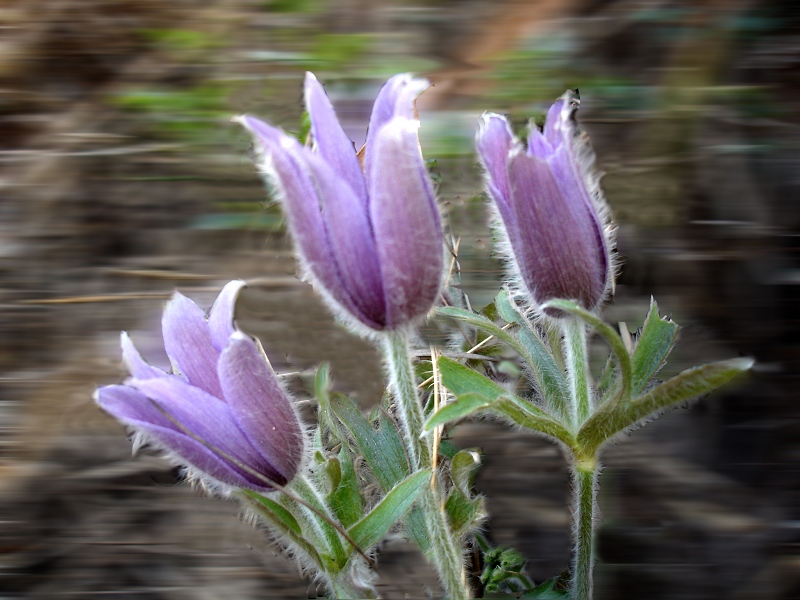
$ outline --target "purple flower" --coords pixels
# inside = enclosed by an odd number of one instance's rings
[[[155,445],[189,466],[195,475],[217,487],[247,488],[261,491],[274,489],[261,476],[282,485],[295,477],[304,454],[304,435],[302,426],[292,402],[278,381],[259,343],[235,328],[233,318],[234,304],[245,282],[233,281],[225,285],[207,317],[199,305],[176,292],[164,311],[162,326],[165,348],[173,367],[171,375],[145,362],[125,332],[121,334],[122,357],[131,375],[122,385],[104,386],[97,391],[96,400],[100,407]]]
[[[311,122],[311,146],[306,148],[280,130],[248,115],[238,119],[253,135],[263,160],[262,167],[276,188],[306,274],[339,315],[350,316],[373,330],[395,330],[427,314],[438,297],[443,275],[443,244],[439,213],[418,140],[419,122],[415,112],[415,98],[428,86],[427,82],[404,75],[394,76],[382,87],[374,104],[365,147],[358,154],[340,124],[322,86],[310,72],[305,79],[305,101]]]
[[[488,113],[483,116],[477,136],[477,148],[488,176],[488,191],[496,206],[509,243],[512,261],[535,304],[539,306],[552,299],[574,300],[588,310],[594,310],[604,298],[611,284],[610,231],[603,230],[607,212],[598,184],[598,178],[591,170],[593,156],[585,135],[578,130],[574,117],[579,102],[569,92],[553,104],[548,113],[543,131],[531,125],[527,149],[514,137],[504,116]],[[552,316],[560,316],[559,312],[544,310]]]

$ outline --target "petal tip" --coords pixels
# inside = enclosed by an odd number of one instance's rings
[[[239,330],[235,330],[230,337],[230,341],[240,342],[243,341],[248,341],[253,342],[252,337],[245,333]]]

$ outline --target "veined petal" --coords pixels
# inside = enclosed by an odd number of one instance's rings
[[[375,162],[372,175],[368,182],[370,197],[370,213],[383,277],[388,313],[387,328],[395,328],[425,314],[436,300],[442,281],[442,266],[443,244],[440,219],[433,191],[422,156],[417,135],[419,124],[417,120],[397,117],[384,126],[375,138],[371,149]]]
[[[606,281],[598,276],[599,267],[595,233],[594,215],[584,201],[572,189],[566,196],[547,162],[520,152],[509,161],[509,177],[511,193],[511,206],[518,222],[527,224],[519,229],[519,240],[513,249],[527,286],[538,305],[554,298],[563,298],[577,301],[591,311],[602,297]],[[567,149],[562,147],[553,155],[560,157]]]
[[[226,402],[210,395],[198,388],[191,386],[176,377],[145,380],[132,380],[129,384],[157,403],[163,410],[189,432],[211,446],[211,452],[222,451],[220,455],[224,460],[228,456],[273,480],[282,484],[285,480],[274,467],[250,442],[239,426]],[[235,467],[235,462],[228,461]],[[181,431],[176,425],[175,429]]]
[[[514,212],[510,208],[509,199],[508,162],[512,153],[518,151],[520,144],[514,137],[510,127],[505,117],[494,113],[487,112],[482,115],[476,138],[476,148],[488,176],[487,189],[502,219],[504,227],[510,241],[515,244],[518,237],[518,226]]]
[[[231,411],[239,426],[253,446],[263,455],[264,459],[272,465],[288,480],[293,478],[303,457],[304,441],[300,422],[291,401],[279,383],[260,345],[248,336],[236,331],[221,356],[218,369],[221,384]]]
[[[209,313],[208,324],[213,345],[220,353],[226,346],[229,339],[234,332],[234,316],[235,304],[239,294],[246,285],[244,281],[238,280],[234,280],[225,285],[216,299]]]
[[[105,386],[97,390],[95,398],[100,407],[127,426],[145,433],[164,449],[177,455],[187,464],[219,481],[232,486],[259,489],[271,489],[266,483],[242,471],[189,436],[178,430],[177,426],[142,393],[129,386]]]
[[[416,98],[431,85],[427,80],[416,78],[409,74],[400,74],[392,77],[383,85],[373,105],[366,141],[365,171],[368,190],[370,185],[370,174],[375,158],[374,145],[380,130],[394,118],[399,117],[406,119],[417,119],[415,104]]]
[[[383,282],[371,225],[364,208],[345,181],[339,177],[326,163],[310,153],[305,153],[306,164],[312,175],[320,202],[328,238],[343,286],[342,291],[347,296],[340,301],[336,290],[332,290],[334,298],[338,300],[365,324],[375,329],[382,329],[386,324],[386,308]]]
[[[202,389],[214,396],[221,398],[221,390],[216,372],[216,366],[219,354],[212,344],[211,335],[204,311],[195,303],[180,293],[176,292],[166,306],[162,319],[162,330],[166,352],[175,366],[192,385]]]
[[[476,138],[476,147],[491,182],[499,196],[496,200],[500,203],[507,205],[509,193],[507,166],[510,157],[511,151],[519,145],[514,138],[512,131],[505,117],[489,112],[482,114]],[[500,206],[501,212],[505,208]]]
[[[336,263],[322,215],[317,189],[309,174],[306,161],[312,153],[299,145],[297,141],[284,134],[279,130],[253,117],[245,116],[238,120],[253,133],[265,161],[264,168],[272,178],[278,190],[295,244],[297,252],[310,273],[333,298],[353,314],[359,313],[346,292]]]
[[[132,376],[139,379],[146,379],[169,376],[168,374],[160,369],[152,366],[143,359],[127,333],[123,331],[120,337],[122,352],[122,358],[125,365]]]
[[[584,228],[583,235],[587,246],[592,244],[594,261],[594,266],[598,289],[597,293],[599,302],[605,290],[611,269],[608,242],[604,234],[603,225],[597,211],[595,204],[590,196],[589,183],[584,175],[574,147],[564,146],[555,152],[548,160],[549,166],[566,202],[572,206],[577,215],[587,215],[580,220]],[[585,207],[582,212],[577,207],[580,203]]]
[[[305,81],[305,104],[311,120],[311,130],[316,149],[319,154],[342,179],[346,181],[365,209],[367,204],[367,193],[365,181],[356,153],[353,143],[342,129],[333,107],[321,84],[312,73],[307,71]]]

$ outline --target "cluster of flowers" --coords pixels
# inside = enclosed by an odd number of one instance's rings
[[[238,119],[254,136],[264,174],[278,191],[304,272],[338,317],[361,333],[401,330],[421,321],[438,299],[444,277],[442,228],[433,190],[419,144],[415,99],[429,84],[404,74],[391,78],[381,89],[374,104],[365,146],[357,153],[341,126],[321,83],[309,72],[305,82],[305,102],[311,120],[310,145],[302,145],[294,137],[249,115]],[[149,441],[173,455],[197,477],[219,490],[242,488],[264,491],[289,482],[302,467],[305,435],[292,401],[280,384],[259,344],[234,326],[233,307],[244,282],[231,282],[224,288],[207,317],[195,303],[176,292],[163,316],[163,340],[172,364],[172,374],[146,364],[126,334],[122,335],[123,359],[132,376],[121,385],[102,387],[96,396],[100,406]],[[604,207],[591,167],[591,153],[574,119],[577,100],[568,93],[551,106],[543,130],[531,125],[526,148],[513,134],[506,117],[488,113],[482,117],[476,144],[487,175],[487,189],[497,211],[512,273],[536,309],[552,299],[571,299],[589,311],[597,309],[611,285],[611,237]],[[551,317],[560,317],[559,310],[543,309]]]

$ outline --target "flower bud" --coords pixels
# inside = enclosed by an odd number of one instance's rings
[[[271,481],[283,486],[297,474],[304,455],[304,437],[303,428],[292,402],[279,382],[258,342],[235,328],[233,318],[235,301],[245,282],[233,281],[226,285],[215,302],[208,317],[198,305],[176,292],[164,311],[162,326],[165,348],[173,367],[171,374],[145,363],[125,331],[121,337],[123,359],[131,375],[123,384],[101,387],[95,395],[101,408],[135,431],[139,436],[173,456],[179,463],[188,465],[193,475],[217,488],[245,488],[260,491],[272,491]]]
[[[476,145],[487,174],[487,188],[499,215],[508,243],[511,262],[537,308],[553,299],[573,300],[589,311],[596,309],[605,297],[611,285],[610,228],[606,229],[607,209],[598,185],[598,176],[592,172],[593,155],[584,133],[580,132],[575,121],[578,100],[569,92],[553,104],[548,113],[543,132],[532,124],[527,149],[514,137],[505,117],[485,112],[480,124]],[[560,311],[544,309],[549,316],[560,317]]]
[[[424,316],[437,300],[443,277],[443,242],[439,213],[418,140],[419,123],[414,108],[415,98],[428,86],[427,82],[404,75],[393,76],[381,89],[373,107],[366,145],[357,155],[351,141],[344,132],[320,83],[308,72],[305,83],[305,100],[311,123],[311,146],[301,146],[295,139],[254,117],[244,116],[238,120],[252,133],[262,160],[262,168],[278,191],[298,254],[306,275],[339,316],[377,331],[398,329]]]

